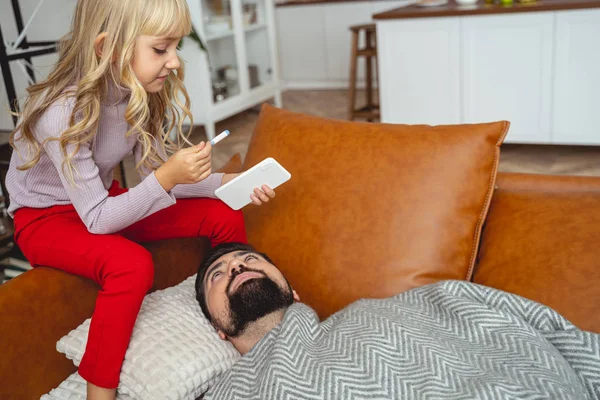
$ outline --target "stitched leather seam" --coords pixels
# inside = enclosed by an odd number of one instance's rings
[[[479,249],[479,240],[481,236],[482,225],[485,221],[491,203],[491,199],[495,190],[495,185],[497,177],[497,173],[499,166],[500,147],[504,141],[511,123],[504,121],[503,123],[504,127],[503,132],[500,136],[496,144],[492,172],[490,176],[490,180],[483,208],[480,214],[474,234],[474,239],[472,247],[472,251],[469,264],[469,268],[465,278],[467,281],[471,281],[476,257]]]

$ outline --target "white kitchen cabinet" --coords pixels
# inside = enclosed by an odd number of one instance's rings
[[[556,45],[554,62],[555,68],[553,105],[552,109],[553,123],[551,142],[559,144],[600,144],[600,10],[592,10],[561,12],[556,14]]]
[[[435,18],[423,23],[419,20],[407,20],[400,24],[393,21],[380,22],[377,29],[380,82],[381,113],[383,121],[393,123],[428,124],[437,124],[460,123],[460,92],[459,88],[460,62],[460,24],[456,18]]]
[[[577,11],[553,11],[499,14],[495,15],[464,15],[435,18],[385,19],[377,20],[379,42],[380,98],[383,122],[438,124],[473,123],[507,120],[512,124],[504,143],[600,145],[600,52],[598,48],[600,37],[600,9],[586,9]]]
[[[495,15],[461,19],[461,62],[462,122],[473,123],[501,120],[511,120],[511,127],[506,142],[534,143],[546,140],[550,130],[551,108],[553,22],[554,18],[553,13],[525,13],[512,16]]]

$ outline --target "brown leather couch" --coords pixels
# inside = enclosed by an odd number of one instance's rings
[[[481,234],[472,281],[518,294],[553,307],[582,329],[600,332],[600,178],[512,174],[498,173],[493,194]],[[72,362],[56,351],[56,342],[92,314],[98,288],[93,282],[48,268],[39,267],[0,286],[0,400],[36,399],[56,386],[76,370]],[[169,287],[194,274],[208,247],[206,238],[152,242],[145,245],[153,254],[156,266],[154,290]],[[292,232],[282,232],[271,226],[272,235],[279,238],[299,258],[294,268],[304,268],[318,250],[302,241],[294,241],[293,236],[304,230],[314,230],[314,221],[295,221],[289,228]],[[306,287],[295,274],[291,285],[301,286],[300,295],[314,303],[333,295],[323,289],[338,283],[330,280],[321,287]],[[369,252],[369,232],[364,232],[344,244],[350,252]],[[282,187],[274,202],[261,210],[267,210],[272,204],[280,215],[286,208],[286,196],[291,194]],[[273,154],[260,154],[261,140],[255,133],[249,154],[252,164],[259,158]],[[251,240],[258,231],[253,208],[249,206],[248,229]],[[235,171],[242,167],[238,156],[225,169]],[[358,278],[349,283],[358,289],[364,283]],[[391,218],[395,210],[389,210],[380,218]],[[369,210],[357,209],[356,214],[366,216]],[[351,186],[357,184],[350,179],[345,184]],[[333,148],[329,152],[335,160],[336,154]],[[336,206],[326,211],[335,214]],[[269,214],[261,214],[263,223]],[[286,158],[282,150],[279,160]],[[352,221],[348,221],[348,229],[352,229]],[[385,170],[379,170],[377,174],[386,174]]]

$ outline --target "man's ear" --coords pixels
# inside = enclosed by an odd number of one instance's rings
[[[221,340],[226,341],[227,341],[227,337],[225,333],[222,331],[218,329],[217,328],[217,333]]]
[[[97,37],[94,42],[94,46],[95,52],[98,57],[102,57],[104,45],[107,34],[106,32],[101,32]]]
[[[229,340],[227,338],[227,335],[215,325],[214,321],[210,321],[211,323],[211,324],[216,331],[220,339],[225,341]]]
[[[293,297],[296,302],[300,302],[300,297],[294,289],[293,291]]]

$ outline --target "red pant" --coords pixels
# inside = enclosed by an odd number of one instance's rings
[[[176,204],[151,215],[116,234],[98,235],[89,233],[72,205],[56,206],[44,209],[22,208],[15,213],[15,240],[32,266],[47,266],[92,279],[101,286],[96,302],[85,352],[79,368],[80,375],[87,381],[104,388],[117,388],[122,364],[142,301],[152,285],[154,274],[153,262],[150,253],[136,242],[154,241],[173,238],[207,236],[213,246],[220,243],[234,241],[247,242],[242,212],[231,209],[219,200],[204,198],[178,200]],[[109,191],[109,195],[115,196],[126,191],[115,182]]]

